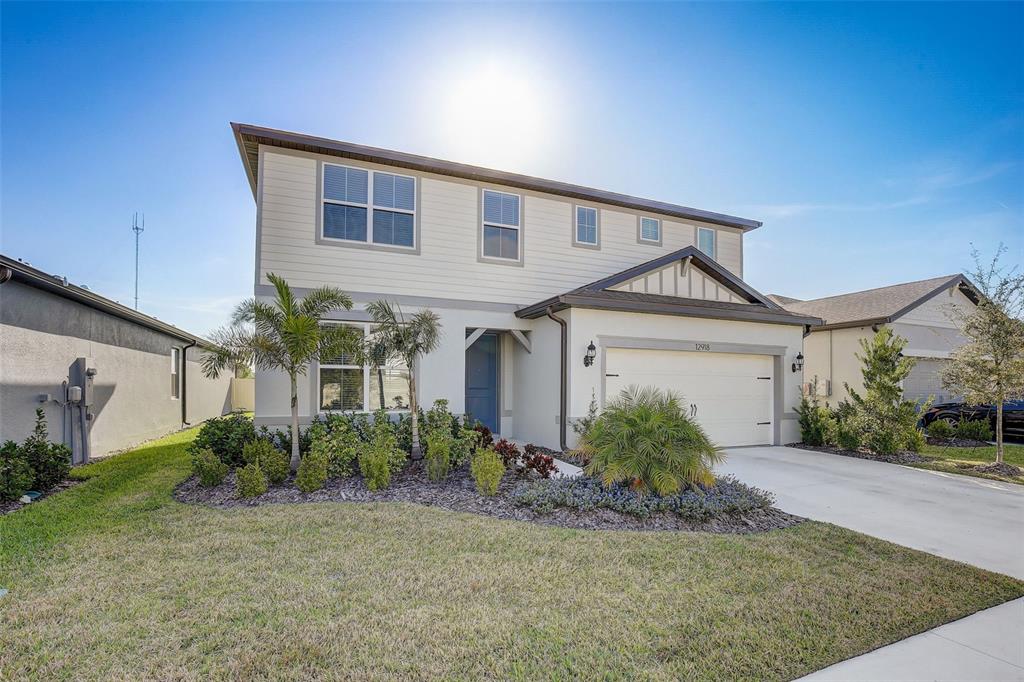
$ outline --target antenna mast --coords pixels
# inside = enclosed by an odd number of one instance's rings
[[[139,268],[139,238],[145,227],[145,217],[142,213],[142,225],[139,224],[139,214],[137,211],[133,217],[133,225],[131,229],[135,234],[135,277],[134,300],[134,308],[138,311],[138,290]]]

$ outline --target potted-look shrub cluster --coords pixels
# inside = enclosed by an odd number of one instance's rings
[[[29,501],[54,488],[66,478],[71,468],[71,451],[64,443],[50,443],[45,416],[43,408],[37,408],[35,426],[32,434],[21,444],[8,440],[0,448],[0,502],[21,500]]]

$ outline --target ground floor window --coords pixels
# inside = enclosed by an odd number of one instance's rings
[[[320,363],[318,373],[319,411],[341,411],[372,412],[382,408],[389,411],[403,411],[409,408],[408,384],[409,372],[405,364],[391,362],[380,368],[364,365],[355,364],[355,359],[350,354],[343,354],[336,358],[326,359]],[[342,324],[355,329],[363,339],[372,331],[372,325],[364,323],[327,323],[332,324]]]

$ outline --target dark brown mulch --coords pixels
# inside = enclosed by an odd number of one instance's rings
[[[831,446],[813,446],[800,443],[792,443],[787,446],[791,447],[861,459],[898,464],[910,464],[930,461],[934,459],[917,453],[906,451],[890,455],[882,455],[859,450],[855,451]]]
[[[805,519],[771,508],[742,515],[728,516],[700,523],[687,520],[674,513],[662,513],[643,518],[604,509],[586,512],[564,509],[544,514],[513,504],[510,494],[529,480],[507,475],[502,481],[496,496],[488,498],[477,493],[467,465],[462,466],[441,483],[430,482],[426,477],[423,462],[414,462],[393,477],[390,488],[370,493],[360,476],[329,480],[324,489],[308,494],[298,490],[290,480],[280,486],[273,486],[264,495],[250,499],[240,499],[235,495],[233,472],[219,487],[203,488],[193,476],[175,490],[175,498],[181,502],[225,508],[294,503],[338,501],[357,502],[391,501],[412,503],[506,519],[587,530],[682,531],[721,533],[747,533],[762,532],[796,525]]]
[[[969,439],[957,438],[943,439],[928,437],[926,439],[927,444],[938,446],[958,448],[970,448],[985,447],[990,446],[988,442]]]
[[[972,470],[981,473],[990,474],[1008,477],[1020,477],[1024,472],[1021,468],[1004,462],[998,463],[988,463],[971,467]]]
[[[44,493],[33,502],[29,503],[23,503],[17,500],[9,501],[0,501],[0,516],[14,512],[24,507],[39,503],[41,501],[53,495],[68,489],[83,481],[70,479],[66,479]]]

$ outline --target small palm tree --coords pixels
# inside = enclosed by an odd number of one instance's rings
[[[363,358],[378,368],[392,358],[401,360],[407,367],[412,430],[412,457],[417,460],[422,456],[418,427],[418,401],[416,391],[416,368],[419,357],[435,350],[440,340],[441,326],[439,316],[430,309],[421,310],[406,320],[397,306],[380,299],[367,305],[366,309],[375,325],[363,348]]]
[[[622,391],[618,399],[606,408],[583,438],[580,450],[591,458],[586,470],[589,475],[600,475],[605,486],[623,482],[638,491],[652,491],[659,495],[675,494],[692,485],[708,485],[714,482],[712,467],[725,459],[699,426],[686,415],[676,394],[650,387],[640,388],[631,386]]]
[[[231,326],[213,333],[214,347],[204,351],[201,360],[204,375],[215,379],[223,371],[234,368],[238,364],[254,365],[257,369],[284,371],[289,377],[290,383],[292,447],[290,467],[295,472],[300,464],[298,413],[297,377],[305,374],[310,362],[358,351],[359,342],[351,329],[340,325],[321,325],[321,318],[335,309],[352,309],[352,299],[341,290],[331,287],[320,287],[310,292],[300,300],[296,298],[286,280],[270,272],[267,277],[276,289],[275,301],[267,302],[252,298],[239,303],[233,314]]]

